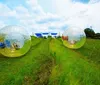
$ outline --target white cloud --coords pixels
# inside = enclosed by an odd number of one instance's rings
[[[40,5],[39,5],[37,0],[27,0],[26,2],[30,8],[33,13],[33,15],[35,14],[38,15],[42,15],[40,16],[45,15],[44,11],[43,10]]]
[[[90,0],[90,2],[88,3],[93,4],[99,2],[100,2],[100,0]]]
[[[34,6],[38,5],[38,4],[37,0],[27,0],[26,3],[32,6]]]
[[[4,22],[0,21],[0,29],[1,29],[5,26]]]
[[[16,11],[12,10],[8,7],[5,5],[1,3],[0,4],[0,17],[9,17],[13,16],[13,18],[16,14]]]
[[[63,24],[64,23],[61,24],[62,21],[61,20],[62,18],[57,15],[56,15],[49,13],[45,13],[38,3],[36,2],[38,1],[28,0],[28,3],[27,1],[29,8],[30,6],[31,11],[28,9],[22,6],[21,6],[16,7],[15,11],[16,9],[16,14],[17,14],[16,18],[18,18],[21,24],[25,26],[30,33],[31,35],[33,31],[38,32],[45,32],[43,31],[47,32],[52,31],[52,30],[58,32],[59,31],[58,27],[59,29]],[[39,22],[43,21],[42,22],[44,21],[45,22],[40,24]],[[52,27],[55,29],[50,29],[50,27]]]
[[[32,19],[33,19],[31,14],[29,13],[28,9],[22,6],[19,6],[15,8],[16,14],[16,18],[19,19],[19,20],[24,22],[25,21],[30,21],[28,20],[32,21]]]
[[[93,0],[91,0],[90,3],[86,4],[84,4],[80,2],[73,2],[75,3],[71,2],[71,0],[56,0],[54,1],[56,6],[55,5],[55,9],[58,15],[59,14],[61,16],[67,17],[65,18],[68,19],[68,25],[72,25],[75,26],[75,25],[83,28],[90,25],[94,27],[93,28],[96,32],[100,32],[100,23],[99,25],[100,17],[100,2],[99,2],[100,0],[95,0],[97,1]],[[95,4],[94,2],[95,1]]]
[[[33,31],[34,32],[45,32],[43,31],[47,32],[51,31],[58,32],[63,32],[63,30],[67,29],[67,26],[79,26],[80,28],[84,28],[90,26],[88,25],[92,25],[94,29],[96,32],[100,32],[100,23],[99,25],[100,17],[100,2],[96,3],[95,1],[95,3],[91,0],[92,1],[88,4],[84,4],[79,2],[74,2],[74,3],[70,0],[51,0],[55,6],[53,10],[57,11],[56,12],[56,14],[49,13],[45,13],[41,6],[40,5],[37,0],[28,0],[26,1],[27,7],[27,8],[22,5],[20,5],[16,7],[14,8],[16,9],[11,10],[7,5],[3,4],[0,3],[0,16],[13,17],[17,19],[20,25],[21,25],[27,28],[27,29],[30,33],[31,35]],[[5,22],[0,21],[0,25],[4,26],[5,24]]]

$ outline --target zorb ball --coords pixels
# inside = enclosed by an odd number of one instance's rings
[[[0,30],[0,53],[5,56],[10,57],[19,57],[25,54],[29,51],[31,44],[31,37],[30,36],[24,28],[19,26],[7,26],[3,28]]]
[[[81,48],[84,44],[86,40],[86,34],[85,36],[84,30],[81,29],[77,27],[71,27],[67,29],[62,35],[62,39],[64,46],[69,47],[67,48],[76,49]]]

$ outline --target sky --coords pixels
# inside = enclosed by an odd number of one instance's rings
[[[60,32],[62,33],[67,29],[71,27],[78,27],[75,29],[83,30],[88,27],[92,27],[92,28],[96,33],[99,32],[100,32],[100,23],[99,25],[100,19],[100,0],[0,0],[0,29],[6,26],[11,25],[17,25],[22,26],[31,34],[35,33],[36,32]]]

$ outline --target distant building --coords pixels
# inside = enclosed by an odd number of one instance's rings
[[[57,37],[57,33],[51,33],[52,38],[56,38]]]
[[[36,37],[41,38],[43,37],[41,33],[35,33]]]
[[[58,33],[36,33],[33,35],[39,38],[46,37],[47,38],[49,36],[53,37],[51,38],[56,38],[58,35]]]
[[[49,34],[50,33],[42,33],[42,36],[47,38]]]

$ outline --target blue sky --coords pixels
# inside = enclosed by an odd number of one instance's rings
[[[35,32],[54,32],[52,31],[58,32],[62,32],[68,28],[70,26],[76,26],[83,29],[87,27],[88,27],[92,26],[95,31],[96,32],[100,32],[100,23],[99,25],[100,17],[100,0],[0,0],[0,24],[1,28],[7,25],[20,25],[26,28],[29,32],[31,34]]]
[[[12,8],[18,6],[20,4],[25,5],[25,0],[0,0],[0,2],[1,2],[8,5],[8,6]]]
[[[71,1],[80,2],[85,3],[89,3],[90,0],[73,0]]]

